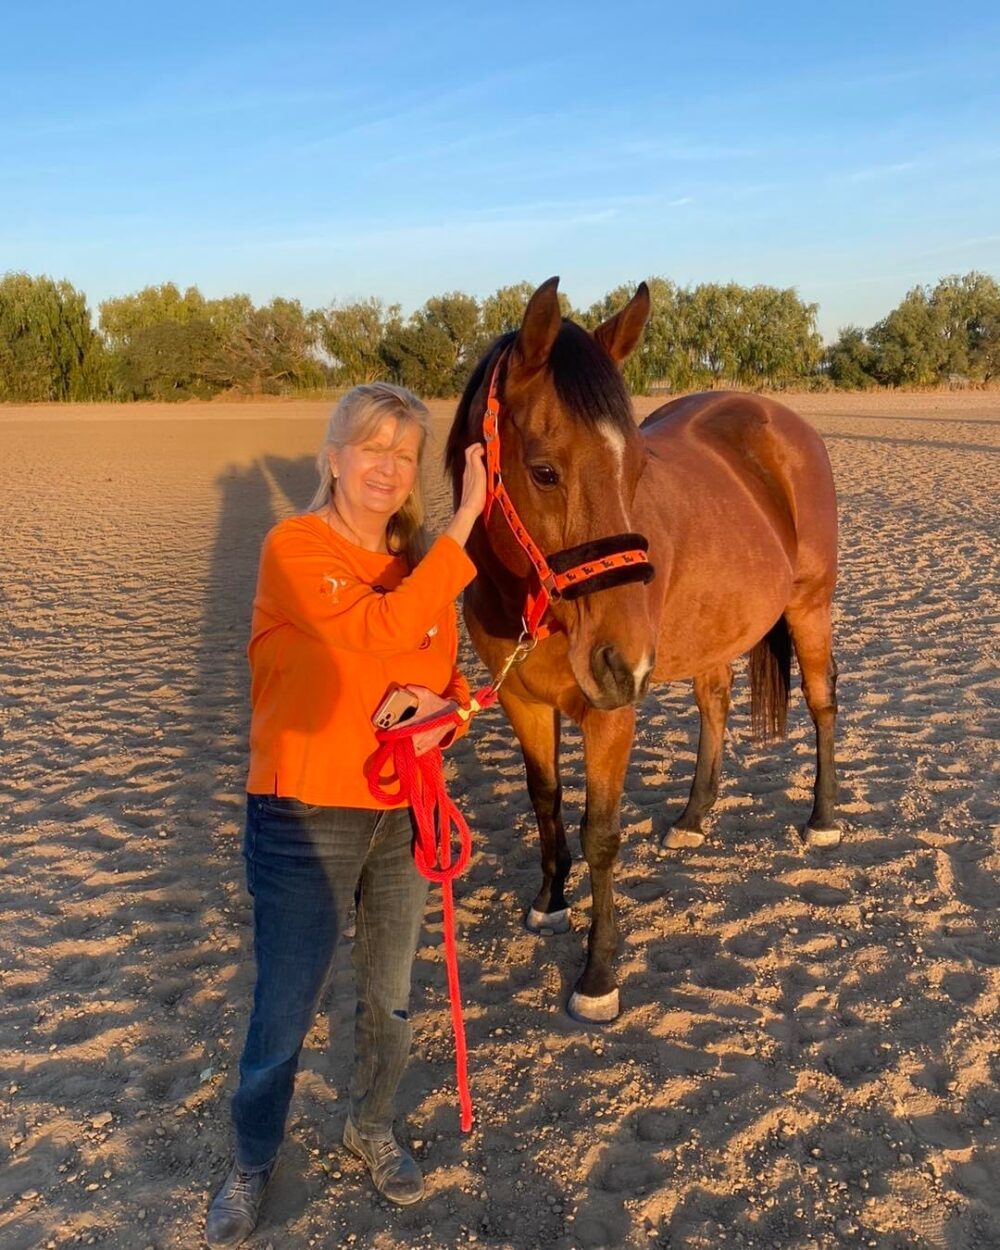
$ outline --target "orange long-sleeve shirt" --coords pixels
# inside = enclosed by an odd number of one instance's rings
[[[448,698],[468,702],[469,686],[456,668],[457,628],[454,600],[475,575],[475,566],[454,540],[441,535],[411,574],[401,557],[371,552],[347,541],[313,513],[282,520],[267,535],[262,548],[248,653],[251,669],[251,753],[247,791],[295,798],[315,805],[377,808],[384,806],[371,796],[363,769],[377,745],[370,718],[391,684],[420,684]]]

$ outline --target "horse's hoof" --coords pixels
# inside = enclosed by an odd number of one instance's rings
[[[811,826],[806,826],[803,836],[803,840],[806,846],[813,847],[834,847],[840,845],[842,838],[842,830],[836,826],[824,828],[815,828]]]
[[[571,927],[570,917],[572,912],[569,907],[553,912],[543,912],[531,907],[525,917],[525,926],[530,932],[540,935],[549,935],[565,933],[569,931]]]
[[[568,1014],[574,1019],[583,1023],[605,1023],[616,1019],[619,1014],[619,992],[616,988],[606,994],[599,996],[586,996],[574,990],[567,1005]]]
[[[681,829],[673,826],[663,835],[659,845],[659,851],[665,853],[670,850],[685,848],[695,848],[701,846],[705,840],[705,835],[700,832]]]

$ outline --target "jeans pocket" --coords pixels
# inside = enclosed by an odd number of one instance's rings
[[[271,795],[258,795],[253,797],[257,799],[261,811],[266,815],[273,818],[304,819],[314,815],[321,810],[319,806],[305,803],[295,797]]]

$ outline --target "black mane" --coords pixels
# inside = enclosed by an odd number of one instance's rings
[[[620,372],[610,357],[588,332],[574,322],[564,319],[550,354],[547,369],[559,401],[570,414],[592,428],[601,422],[609,422],[623,431],[634,430],[630,399]],[[476,365],[461,397],[445,449],[445,469],[451,474],[456,500],[460,489],[464,450],[474,429],[470,421],[473,401],[484,386],[499,354],[515,340],[518,332],[512,331],[498,338]]]

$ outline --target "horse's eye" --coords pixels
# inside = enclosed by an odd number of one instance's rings
[[[534,464],[529,466],[529,470],[535,483],[541,487],[552,487],[558,485],[559,481],[559,477],[557,471],[551,466],[547,464]]]

